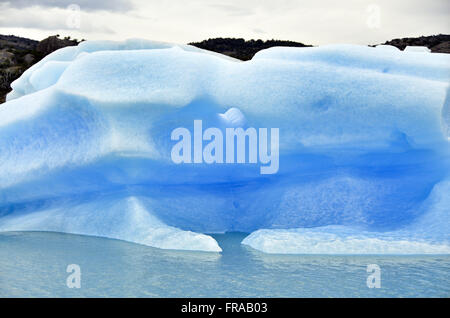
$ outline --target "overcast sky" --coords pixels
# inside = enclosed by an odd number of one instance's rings
[[[0,0],[0,34],[11,34],[40,40],[50,35],[70,36],[80,39],[112,39],[141,38],[172,42],[186,43],[216,37],[242,37],[246,39],[275,39],[290,40],[317,45],[335,43],[377,44],[397,37],[409,37],[442,33],[450,34],[450,0],[311,0],[115,0],[100,1],[84,0],[12,0],[6,1]]]

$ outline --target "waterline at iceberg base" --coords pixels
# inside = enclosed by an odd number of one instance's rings
[[[223,249],[221,253],[164,250],[123,241],[61,233],[41,232],[0,232],[0,297],[234,297],[447,297],[450,293],[450,257],[439,255],[291,255],[275,255],[261,252],[240,243],[247,234],[243,233],[211,234]],[[81,269],[81,288],[67,288],[66,283],[69,274],[66,270],[68,264],[78,264]],[[368,288],[366,284],[369,274],[367,268],[368,264],[377,264],[381,269],[381,288]]]
[[[241,237],[242,247],[277,254],[450,254],[450,155],[450,103],[449,99],[450,55],[420,52],[403,52],[389,46],[372,47],[337,45],[312,48],[273,48],[259,52],[251,61],[243,62],[192,47],[138,40],[123,42],[84,41],[79,46],[60,49],[33,66],[14,82],[6,103],[0,106],[0,232],[32,231],[60,232],[117,239],[163,249],[217,252],[223,251],[217,233],[242,232],[251,234]],[[262,175],[256,164],[175,164],[171,159],[171,132],[178,127],[191,128],[195,120],[202,120],[204,127],[216,127],[223,131],[232,127],[279,128],[279,170],[276,174]]]

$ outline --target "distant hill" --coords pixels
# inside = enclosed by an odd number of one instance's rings
[[[0,35],[0,103],[4,102],[6,94],[11,90],[10,84],[22,74],[27,68],[41,60],[45,56],[62,47],[77,45],[80,41],[67,37],[62,39],[57,35],[49,37],[41,41],[37,41],[11,35]],[[247,41],[241,38],[216,38],[199,42],[188,43],[199,48],[212,51],[230,56],[244,61],[249,60],[259,51],[265,49],[276,46],[303,47],[308,47],[312,46],[298,42],[275,40],[251,40]],[[427,46],[432,52],[443,53],[450,53],[450,35],[440,34],[438,35],[396,39],[382,43],[386,45],[392,45],[402,50],[407,46]]]
[[[39,41],[29,39],[21,37],[19,37],[11,35],[0,35],[0,49],[6,49],[6,48],[22,50],[31,50],[35,49],[35,48],[39,42]]]
[[[212,51],[233,57],[242,60],[250,60],[258,51],[272,47],[277,46],[304,47],[310,47],[313,45],[308,45],[298,42],[289,41],[271,40],[266,41],[258,40],[252,40],[246,41],[241,38],[214,38],[199,42],[188,43],[199,48]],[[429,48],[434,53],[450,53],[450,35],[440,34],[438,35],[424,36],[413,38],[403,38],[391,40],[381,44],[394,46],[402,50],[404,50],[406,46],[424,46]]]
[[[413,38],[405,38],[395,39],[388,41],[383,44],[387,45],[391,45],[396,47],[402,50],[407,46],[424,46],[428,47],[431,51],[435,53],[450,53],[450,35],[440,34],[438,35],[428,36],[424,36]]]
[[[209,39],[201,42],[188,43],[199,48],[223,54],[235,58],[246,61],[251,59],[258,51],[272,47],[278,46],[293,47],[310,47],[313,45],[306,45],[302,43],[290,41],[272,40],[265,41],[259,40],[252,40],[246,41],[241,38],[217,38],[213,39]]]
[[[0,35],[0,103],[4,102],[6,95],[11,89],[10,84],[21,75],[24,71],[47,55],[58,49],[64,47],[77,45],[79,41],[68,38],[60,39],[59,36],[51,36],[41,41],[37,41],[11,35]]]

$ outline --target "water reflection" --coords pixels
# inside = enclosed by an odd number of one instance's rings
[[[262,253],[240,244],[246,233],[213,234],[223,250],[222,254],[212,253],[163,250],[116,240],[56,233],[28,232],[0,233],[0,296],[52,297],[241,297],[367,297],[450,296],[450,256],[340,256],[288,255],[271,255]],[[367,264],[378,264],[382,270],[382,289],[369,289],[366,285],[366,268]],[[82,272],[82,289],[68,289],[65,284],[67,276],[66,269],[68,264],[79,264]]]

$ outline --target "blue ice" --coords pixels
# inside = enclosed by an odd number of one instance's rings
[[[32,67],[14,82],[6,103],[0,106],[0,231],[54,231],[114,238],[161,248],[219,252],[221,248],[209,234],[236,231],[251,233],[242,243],[268,253],[321,254],[450,254],[449,150],[450,124],[449,86],[450,78],[450,56],[418,50],[400,51],[391,47],[368,47],[352,45],[335,45],[311,48],[273,48],[259,52],[251,61],[243,62],[188,46],[130,39],[124,42],[90,41],[56,51]],[[174,164],[171,160],[171,131],[178,127],[192,128],[193,121],[201,119],[205,127],[248,127],[279,128],[279,172],[272,175],[260,175],[258,166],[250,164]]]

